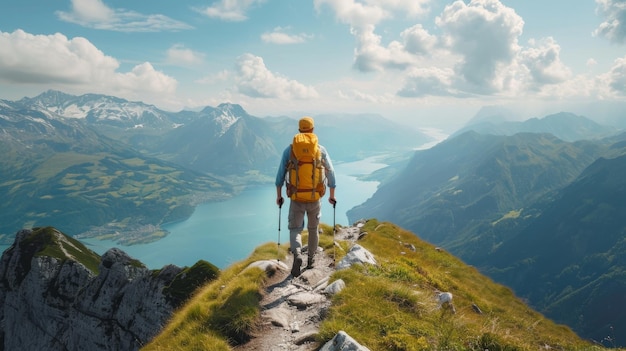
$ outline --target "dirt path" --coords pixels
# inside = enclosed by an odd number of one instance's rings
[[[315,266],[311,269],[305,269],[299,277],[295,278],[291,276],[290,271],[293,259],[292,255],[288,255],[287,260],[281,263],[282,269],[278,271],[272,276],[261,302],[262,310],[260,324],[253,334],[253,338],[247,343],[233,349],[239,351],[245,350],[274,351],[305,351],[314,350],[320,347],[315,341],[315,336],[330,304],[329,297],[322,292],[327,285],[330,275],[334,272],[335,262],[322,252],[318,250]],[[339,228],[335,240],[355,240],[358,233],[358,227]],[[306,253],[304,255],[306,263]]]

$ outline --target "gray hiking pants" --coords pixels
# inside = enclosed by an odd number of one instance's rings
[[[291,251],[294,255],[301,252],[302,245],[301,234],[304,228],[304,221],[305,213],[307,218],[308,240],[308,256],[313,257],[317,250],[319,239],[318,234],[318,230],[321,214],[321,201],[311,202],[300,202],[291,200],[290,202],[288,220],[288,228],[290,232],[290,243]]]

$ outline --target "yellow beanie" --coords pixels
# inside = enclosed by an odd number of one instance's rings
[[[299,120],[299,130],[303,131],[307,131],[313,129],[314,127],[314,122],[313,118],[309,117],[310,116],[305,116]]]

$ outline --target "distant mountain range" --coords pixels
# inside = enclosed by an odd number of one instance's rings
[[[251,116],[239,105],[226,103],[198,111],[167,112],[141,102],[133,102],[110,96],[91,94],[76,96],[56,91],[48,91],[38,96],[14,101],[0,100],[0,195],[4,200],[0,205],[0,237],[5,244],[12,242],[12,233],[22,228],[51,225],[64,228],[69,235],[105,237],[126,244],[140,243],[156,240],[167,234],[160,228],[160,224],[187,218],[199,202],[220,200],[231,196],[245,186],[272,183],[280,155],[297,131],[297,120],[283,117],[261,118]],[[369,155],[390,152],[407,152],[432,139],[423,134],[374,115],[348,115],[335,118],[328,116],[320,117],[316,127],[322,141],[336,161],[355,160]],[[363,137],[371,138],[371,142],[361,142]]]
[[[560,114],[524,124],[504,124],[507,128],[498,129],[492,128],[483,134],[470,130],[452,137],[429,150],[417,151],[404,169],[383,184],[369,200],[348,212],[349,219],[375,218],[396,223],[432,243],[442,246],[468,263],[476,266],[496,280],[512,287],[518,295],[549,317],[570,326],[584,337],[600,341],[613,329],[616,335],[626,335],[626,318],[622,307],[626,301],[626,230],[624,192],[626,188],[626,134],[616,134],[600,139],[608,130],[573,114]],[[579,141],[566,141],[546,133],[512,133],[508,127],[522,128],[530,125],[540,126],[546,130],[560,131]]]
[[[585,117],[566,112],[521,122],[508,121],[506,112],[485,109],[470,125],[429,150],[413,151],[432,139],[419,132],[372,114],[316,116],[316,131],[336,162],[349,161],[382,154],[401,155],[393,166],[376,174],[383,180],[376,193],[363,204],[347,212],[350,220],[369,218],[392,222],[447,250],[514,289],[517,294],[546,315],[575,329],[581,336],[599,341],[612,327],[616,335],[626,335],[626,318],[621,307],[626,301],[624,191],[626,187],[626,134]],[[74,236],[104,237],[127,244],[157,240],[166,234],[160,227],[164,222],[185,219],[199,202],[220,200],[236,194],[244,185],[272,183],[278,158],[296,131],[297,120],[285,117],[253,117],[237,104],[226,103],[196,111],[166,112],[149,105],[108,96],[91,94],[75,96],[53,90],[37,96],[16,101],[0,100],[0,202],[0,234],[5,243],[11,243],[13,234],[21,228],[55,226]]]
[[[466,126],[455,132],[452,136],[460,135],[467,131],[472,130],[483,134],[506,135],[512,135],[525,132],[532,133],[549,133],[565,141],[571,141],[595,139],[603,138],[615,134],[615,127],[602,125],[595,122],[588,118],[570,113],[562,112],[561,113],[549,115],[542,118],[532,118],[525,121],[506,121],[504,115],[498,114],[485,116],[485,118],[472,121]]]

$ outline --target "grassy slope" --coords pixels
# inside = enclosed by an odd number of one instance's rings
[[[379,264],[375,266],[362,266],[336,272],[330,280],[343,279],[348,287],[333,298],[333,305],[317,336],[322,342],[331,338],[342,329],[372,350],[534,350],[548,347],[561,350],[602,349],[578,338],[569,328],[554,323],[531,309],[514,295],[511,290],[492,281],[450,254],[437,250],[414,235],[390,223],[370,220],[362,230],[368,233],[359,243],[374,254]],[[217,280],[203,287],[173,318],[160,334],[142,350],[231,350],[227,341],[244,340],[260,314],[259,303],[266,277],[259,269],[243,271],[249,263],[261,259],[276,259],[276,244],[267,244],[258,248],[249,258],[226,269]],[[449,309],[436,309],[433,292],[436,289],[453,292],[456,314],[452,314]],[[330,254],[336,253],[339,260],[344,251],[332,248],[332,228],[325,226],[320,245]],[[472,303],[482,309],[482,315],[473,311]],[[285,255],[284,247],[280,254]]]
[[[9,207],[5,206],[0,214],[0,233],[7,234],[4,244],[11,244],[13,234],[17,229],[43,225],[62,227],[71,222],[70,236],[82,233],[90,237],[99,236],[100,232],[93,227],[111,225],[103,231],[113,237],[102,237],[121,241],[125,244],[143,243],[157,240],[166,233],[153,229],[164,222],[179,220],[187,217],[193,212],[194,204],[212,198],[222,198],[232,191],[226,183],[208,176],[184,170],[157,160],[140,158],[133,154],[98,153],[89,155],[73,152],[58,152],[47,159],[34,161],[15,175],[7,176],[0,183],[0,191]],[[144,226],[148,226],[148,230],[142,230]]]

